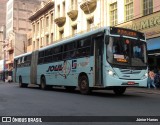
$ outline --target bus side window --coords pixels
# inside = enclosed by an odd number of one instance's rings
[[[76,50],[76,42],[72,42],[64,45],[63,59],[70,59],[76,56],[75,52]]]
[[[25,57],[22,57],[22,59],[21,63],[24,63],[25,59]]]
[[[90,49],[91,43],[91,39],[92,38],[88,37],[86,38],[85,38],[79,41],[78,42],[77,48],[78,48],[79,57],[84,57],[90,55]]]
[[[44,63],[47,63],[52,62],[53,58],[52,60],[52,55],[50,56],[46,56],[44,59]]]
[[[57,61],[62,60],[62,53],[58,53],[60,54],[56,55],[57,57]]]
[[[27,58],[27,63],[29,67],[31,64],[31,55],[28,55]]]
[[[21,63],[22,57],[18,58],[18,67],[21,67]]]
[[[42,64],[44,61],[44,51],[40,51],[42,52],[39,52],[38,57],[38,64]]]

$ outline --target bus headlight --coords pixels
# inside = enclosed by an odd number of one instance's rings
[[[148,73],[145,73],[145,77],[148,77]]]
[[[144,79],[148,78],[148,73],[145,73],[143,77],[140,79]]]
[[[114,75],[113,71],[109,70],[108,69],[108,74],[112,76]]]

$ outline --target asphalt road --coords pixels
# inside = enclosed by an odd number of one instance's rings
[[[19,88],[17,83],[0,83],[0,116],[138,116],[136,117],[143,116],[160,116],[160,94],[157,89],[155,93],[145,92],[138,89],[128,89],[123,96],[116,96],[113,92],[108,90],[104,91],[95,91],[90,95],[82,95],[79,91],[69,92],[63,89],[54,89],[45,91],[40,89],[36,87],[32,88]],[[106,125],[108,124],[112,125],[113,124],[117,125],[117,123],[125,125],[136,124],[152,125],[153,122],[143,122],[137,123],[139,122],[130,123],[124,122],[126,123],[118,122],[111,123],[109,122],[101,122],[99,123],[89,122],[84,124],[88,125],[93,124],[98,124],[96,125],[102,124]],[[70,125],[83,124],[78,122],[74,123],[67,123],[63,122],[62,124],[68,124]],[[44,123],[47,124],[59,124],[59,123],[54,122],[52,123]],[[154,124],[158,124],[156,121]],[[17,122],[12,124],[18,124]]]

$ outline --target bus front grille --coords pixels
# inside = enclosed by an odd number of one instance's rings
[[[141,72],[141,70],[137,70],[129,69],[120,69],[120,72],[123,74],[140,74]]]

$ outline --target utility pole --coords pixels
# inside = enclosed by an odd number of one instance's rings
[[[4,56],[3,69],[3,80],[5,83],[5,56],[6,58],[5,54],[5,50],[2,52],[4,52]],[[4,44],[5,44],[5,41],[0,41],[1,42]]]

